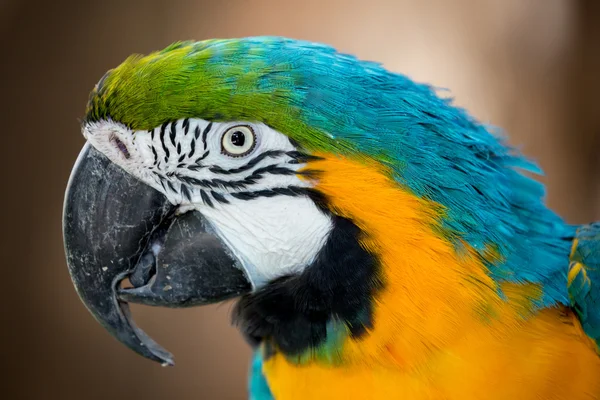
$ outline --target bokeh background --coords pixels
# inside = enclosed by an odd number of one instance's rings
[[[328,43],[363,58],[382,62],[390,69],[452,91],[457,101],[482,121],[504,127],[512,142],[545,168],[549,204],[573,224],[600,219],[600,162],[598,158],[600,147],[600,1],[567,0],[314,1],[242,1],[32,1],[0,0],[0,74],[2,229],[0,360],[0,398],[5,399],[244,399],[249,350],[228,320],[231,304],[188,310],[168,310],[134,307],[137,323],[177,356],[175,368],[163,368],[132,353],[105,333],[83,307],[72,288],[65,263],[61,234],[62,199],[70,170],[83,143],[78,120],[82,116],[89,91],[106,70],[117,65],[131,53],[149,53],[177,40],[258,35],[282,35]]]

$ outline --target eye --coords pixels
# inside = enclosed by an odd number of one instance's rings
[[[222,153],[226,154],[233,157],[241,157],[251,152],[255,146],[255,133],[251,127],[247,125],[237,125],[227,129],[222,137]]]

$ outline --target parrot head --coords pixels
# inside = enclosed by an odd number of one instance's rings
[[[553,244],[537,243],[534,230],[519,221],[544,219],[561,224],[543,210],[541,187],[514,168],[534,168],[486,129],[427,86],[319,44],[274,37],[181,42],[146,56],[132,56],[105,75],[92,90],[82,128],[86,143],[71,174],[64,205],[64,238],[69,269],[77,292],[91,313],[112,335],[139,354],[165,364],[173,364],[172,356],[134,325],[128,303],[175,307],[203,305],[239,297],[233,317],[250,343],[264,343],[292,357],[315,353],[320,349],[338,349],[342,342],[362,340],[379,322],[376,311],[385,308],[387,292],[419,302],[418,290],[434,289],[463,274],[492,287],[493,279],[525,279],[534,282],[546,279],[544,270],[518,272],[514,266],[545,251],[548,264],[562,256]],[[446,288],[436,295],[444,304],[463,301]],[[468,269],[458,254],[478,260],[482,270]],[[551,303],[557,297],[550,287],[538,300]],[[413,318],[430,319],[422,306]]]

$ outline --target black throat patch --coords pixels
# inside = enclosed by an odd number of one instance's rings
[[[378,274],[379,260],[360,245],[359,238],[364,234],[351,220],[332,214],[333,228],[326,242],[313,263],[299,275],[278,278],[252,294],[243,296],[234,307],[233,319],[251,345],[256,346],[264,341],[274,346],[273,350],[278,350],[289,356],[297,355],[322,344],[326,338],[326,324],[333,318],[344,321],[348,327],[352,336],[357,337],[365,333],[366,329],[372,326],[372,304],[374,293],[383,286]],[[325,210],[324,202],[320,199],[315,202]]]

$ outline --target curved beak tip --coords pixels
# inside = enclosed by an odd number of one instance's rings
[[[136,326],[129,311],[128,302],[167,307],[186,307],[211,303],[234,297],[252,290],[238,260],[214,231],[204,216],[196,211],[176,216],[176,208],[159,192],[128,174],[87,143],[80,154],[70,177],[65,197],[63,220],[63,233],[67,262],[73,283],[82,301],[97,320],[118,340],[141,355],[167,366],[174,365],[173,356]],[[133,288],[121,289],[121,282],[128,277]]]

